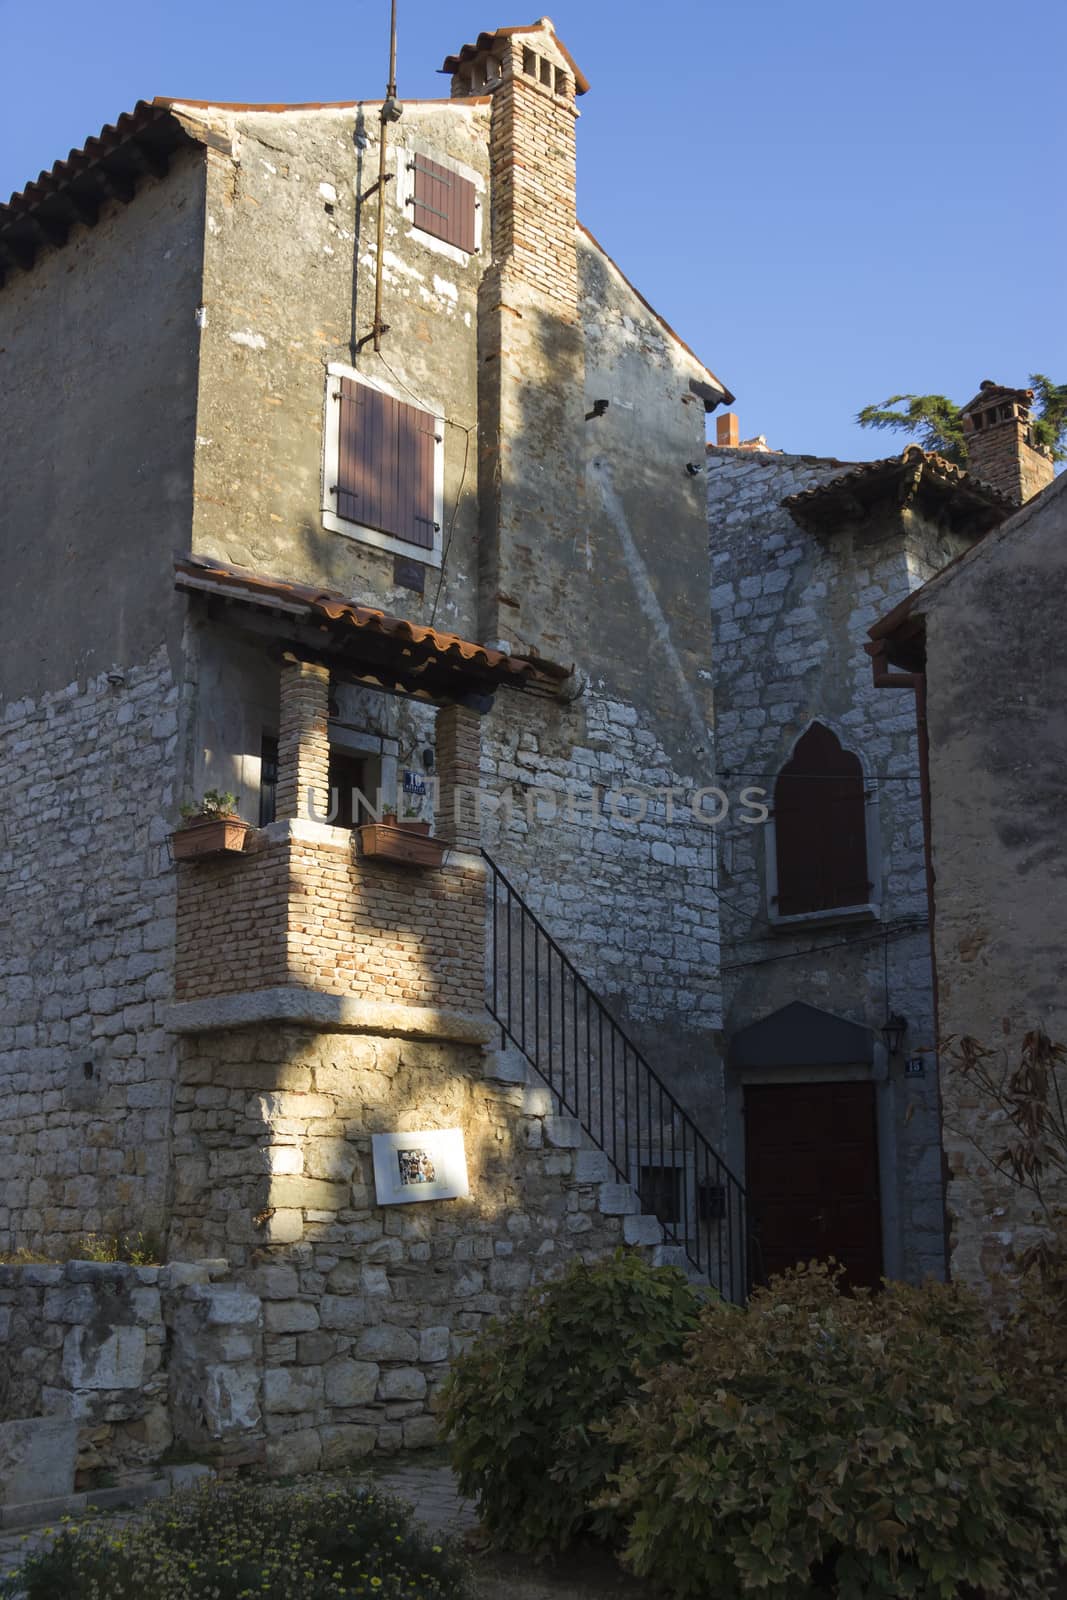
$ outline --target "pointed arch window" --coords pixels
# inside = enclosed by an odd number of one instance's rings
[[[789,762],[782,769],[775,785],[774,808],[777,893],[774,910],[780,918],[866,905],[871,899],[872,884],[868,858],[866,793],[862,767],[857,756],[843,747],[831,729],[815,722],[800,739]]]

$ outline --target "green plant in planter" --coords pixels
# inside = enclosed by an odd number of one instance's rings
[[[605,1425],[618,1406],[638,1393],[641,1369],[680,1355],[703,1298],[676,1268],[654,1268],[635,1253],[622,1251],[591,1266],[577,1260],[558,1280],[529,1291],[514,1316],[492,1322],[475,1343],[455,1360],[446,1388],[442,1418],[461,1491],[477,1498],[481,1520],[496,1543],[527,1550],[563,1547],[584,1533],[609,1539],[619,1531],[614,1511],[594,1505],[621,1456]]]
[[[802,1600],[821,1592],[846,1600],[898,1597],[945,1600],[1051,1595],[1055,1565],[1067,1552],[1067,1442],[1063,1385],[1046,1391],[1042,1409],[1013,1374],[1034,1345],[1020,1328],[999,1338],[980,1299],[956,1285],[889,1286],[880,1294],[839,1295],[833,1270],[813,1265],[771,1281],[741,1314],[710,1304],[683,1358],[651,1375],[640,1398],[619,1417],[611,1436],[623,1459],[605,1504],[629,1526],[622,1559],[641,1577],[654,1577],[672,1596],[727,1600]]]
[[[203,819],[217,820],[223,818],[236,816],[239,799],[237,795],[231,792],[212,789],[207,791],[198,802],[183,803],[180,808],[181,815],[186,822]]]

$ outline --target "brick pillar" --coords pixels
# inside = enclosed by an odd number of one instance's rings
[[[308,790],[312,791],[314,810],[324,817],[329,809],[329,760],[328,713],[330,677],[328,668],[286,655],[282,661],[280,692],[280,713],[276,813],[277,819],[308,818]]]
[[[458,848],[476,851],[481,847],[477,796],[480,777],[481,722],[479,714],[464,706],[453,703],[440,708],[436,721],[436,764],[439,790],[437,828],[438,836]]]

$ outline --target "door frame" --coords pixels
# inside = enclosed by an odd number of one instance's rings
[[[744,1087],[848,1082],[872,1082],[875,1086],[876,1143],[878,1151],[882,1246],[882,1268],[885,1278],[899,1278],[902,1256],[899,1223],[897,1155],[895,1131],[896,1117],[896,1095],[885,1044],[876,1042],[872,1062],[820,1067],[757,1067],[727,1068],[726,1113],[728,1157],[734,1170],[747,1184],[744,1112]]]

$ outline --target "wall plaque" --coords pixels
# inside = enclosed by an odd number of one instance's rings
[[[462,1197],[470,1194],[462,1129],[457,1129],[418,1132],[377,1134],[372,1135],[372,1144],[376,1198],[379,1205],[397,1204]]]

